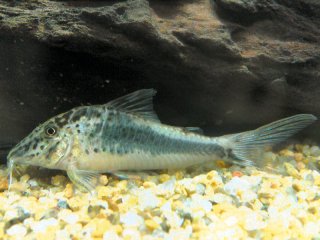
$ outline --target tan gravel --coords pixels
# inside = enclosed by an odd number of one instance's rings
[[[137,173],[141,179],[129,180],[120,180],[115,177],[102,175],[99,180],[100,184],[96,190],[96,196],[78,191],[63,173],[53,174],[37,174],[44,171],[33,168],[25,169],[20,177],[15,173],[10,192],[8,192],[7,169],[4,165],[0,170],[0,239],[110,239],[114,240],[119,239],[228,239],[320,239],[320,175],[318,171],[309,169],[320,163],[320,148],[315,145],[292,145],[277,153],[267,152],[263,160],[276,167],[278,173],[269,173],[252,168],[231,167],[221,161],[183,170]]]

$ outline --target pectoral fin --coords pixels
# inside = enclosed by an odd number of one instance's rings
[[[89,192],[92,194],[94,194],[95,190],[96,185],[97,187],[98,182],[98,178],[100,174],[94,171],[80,170],[73,166],[72,166],[67,170],[67,174],[70,179],[78,188]]]

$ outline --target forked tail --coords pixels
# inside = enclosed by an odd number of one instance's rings
[[[271,146],[275,144],[283,141],[299,131],[312,123],[318,119],[312,114],[299,114],[276,121],[261,127],[255,130],[245,132],[226,136],[229,141],[229,152],[228,156],[234,163],[245,166],[260,166],[261,159],[261,155],[263,148],[267,146]]]

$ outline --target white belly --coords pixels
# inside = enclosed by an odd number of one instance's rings
[[[161,155],[141,154],[135,153],[133,154],[119,155],[107,153],[91,153],[93,154],[80,156],[77,160],[78,168],[84,170],[90,170],[102,172],[120,170],[140,170],[163,169],[184,168],[193,165],[217,159],[217,156],[211,156],[188,154],[165,154]]]

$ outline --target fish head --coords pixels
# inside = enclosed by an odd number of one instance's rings
[[[54,117],[36,127],[33,131],[13,148],[9,153],[7,157],[9,163],[9,167],[15,163],[20,163],[30,165],[39,166],[47,168],[54,168],[59,169],[58,165],[60,160],[64,159],[67,157],[72,140],[71,126],[68,118],[70,114],[68,112]]]

